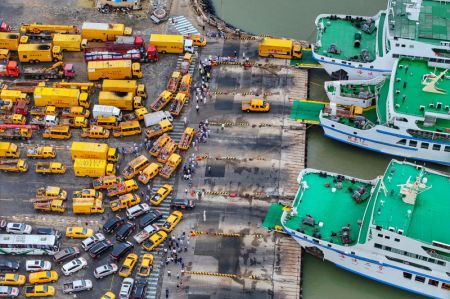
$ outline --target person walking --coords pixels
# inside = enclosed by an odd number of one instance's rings
[[[199,106],[200,105],[196,104],[196,108],[197,114],[199,111]]]

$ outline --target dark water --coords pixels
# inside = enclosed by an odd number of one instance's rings
[[[236,27],[257,34],[267,34],[311,41],[315,40],[314,21],[317,15],[323,13],[337,13],[359,15],[373,15],[382,9],[386,9],[387,0],[317,0],[313,1],[299,0],[212,0],[217,15]],[[378,298],[390,299],[405,298],[423,298],[416,295],[378,283],[340,269],[328,262],[322,262],[311,256],[305,255],[304,264],[303,287],[304,299],[320,299],[331,298],[335,299]],[[307,157],[307,166],[346,174],[368,179],[374,178],[383,173],[392,157],[369,151],[365,151],[324,137],[322,129],[316,126],[308,128]],[[310,99],[325,100],[323,82],[330,79],[324,71],[311,71],[310,76]],[[438,166],[431,166],[446,171],[450,169]]]

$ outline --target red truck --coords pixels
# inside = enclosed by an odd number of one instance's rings
[[[85,61],[114,60],[123,60],[123,59],[142,62],[156,62],[158,59],[156,47],[149,45],[151,46],[146,47],[141,37],[138,36],[134,37],[119,37],[117,41],[100,46],[89,47],[84,50]]]
[[[4,76],[9,77],[16,78],[20,76],[20,69],[17,62],[15,61],[10,60],[5,62],[0,62],[0,76]]]
[[[4,21],[0,19],[0,32],[7,32],[11,31],[11,27]]]

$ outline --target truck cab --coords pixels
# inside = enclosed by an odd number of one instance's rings
[[[143,74],[141,70],[141,66],[140,63],[132,63],[132,67],[131,68],[132,72],[132,76],[135,78],[142,78],[143,76]]]
[[[207,43],[205,39],[202,35],[198,34],[189,34],[191,35],[187,35],[186,38],[192,40],[194,46],[202,46],[200,47],[206,46]]]
[[[251,112],[268,112],[270,109],[270,104],[264,100],[262,99],[253,99],[249,101],[242,101],[242,111]]]

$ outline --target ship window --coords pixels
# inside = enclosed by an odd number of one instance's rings
[[[396,238],[395,237],[394,241],[399,242],[400,242],[400,239]]]
[[[393,54],[393,58],[399,58],[399,55],[397,54]]]
[[[357,132],[353,132],[353,134],[357,135]]]
[[[327,244],[327,246],[331,248],[333,246],[331,244]]]
[[[370,67],[372,70],[374,68],[372,64]]]
[[[362,67],[362,64],[359,64],[359,67]]]
[[[433,144],[433,148],[431,149],[438,151],[440,151],[441,147],[441,145],[437,144]]]
[[[441,261],[437,261],[437,264],[443,266],[445,266],[445,262]],[[449,275],[450,277],[450,274],[446,273]]]
[[[422,142],[421,144],[421,148],[424,149],[428,149],[429,147],[429,143]]]
[[[414,45],[409,45],[409,48],[414,48]]]
[[[377,243],[376,244],[375,242],[374,247],[380,249],[382,248],[382,245]]]
[[[449,290],[450,292],[450,284],[444,283],[443,283],[441,287],[442,289]]]
[[[390,236],[385,236],[385,239],[390,239]]]
[[[413,147],[417,147],[417,141],[411,140],[409,142],[409,146]]]
[[[384,246],[384,250],[389,251],[393,250],[392,249],[392,248],[388,246]]]
[[[402,145],[406,145],[406,139],[401,139],[401,140],[397,142],[397,144]]]
[[[403,277],[407,279],[411,279],[412,278],[412,274],[407,272],[403,272]]]
[[[434,286],[438,286],[439,285],[439,281],[431,279],[429,279],[428,284]]]
[[[436,263],[436,260],[431,258],[428,258],[428,262],[432,263]]]
[[[425,277],[424,277],[417,275],[416,274],[415,281],[423,283],[425,282]]]
[[[402,44],[401,47],[403,48],[407,45],[404,44]]]
[[[450,146],[445,146],[444,151],[446,152],[450,152]]]
[[[395,46],[398,47],[401,45],[398,43],[396,43]]]
[[[383,237],[383,234],[378,234],[378,237]]]

